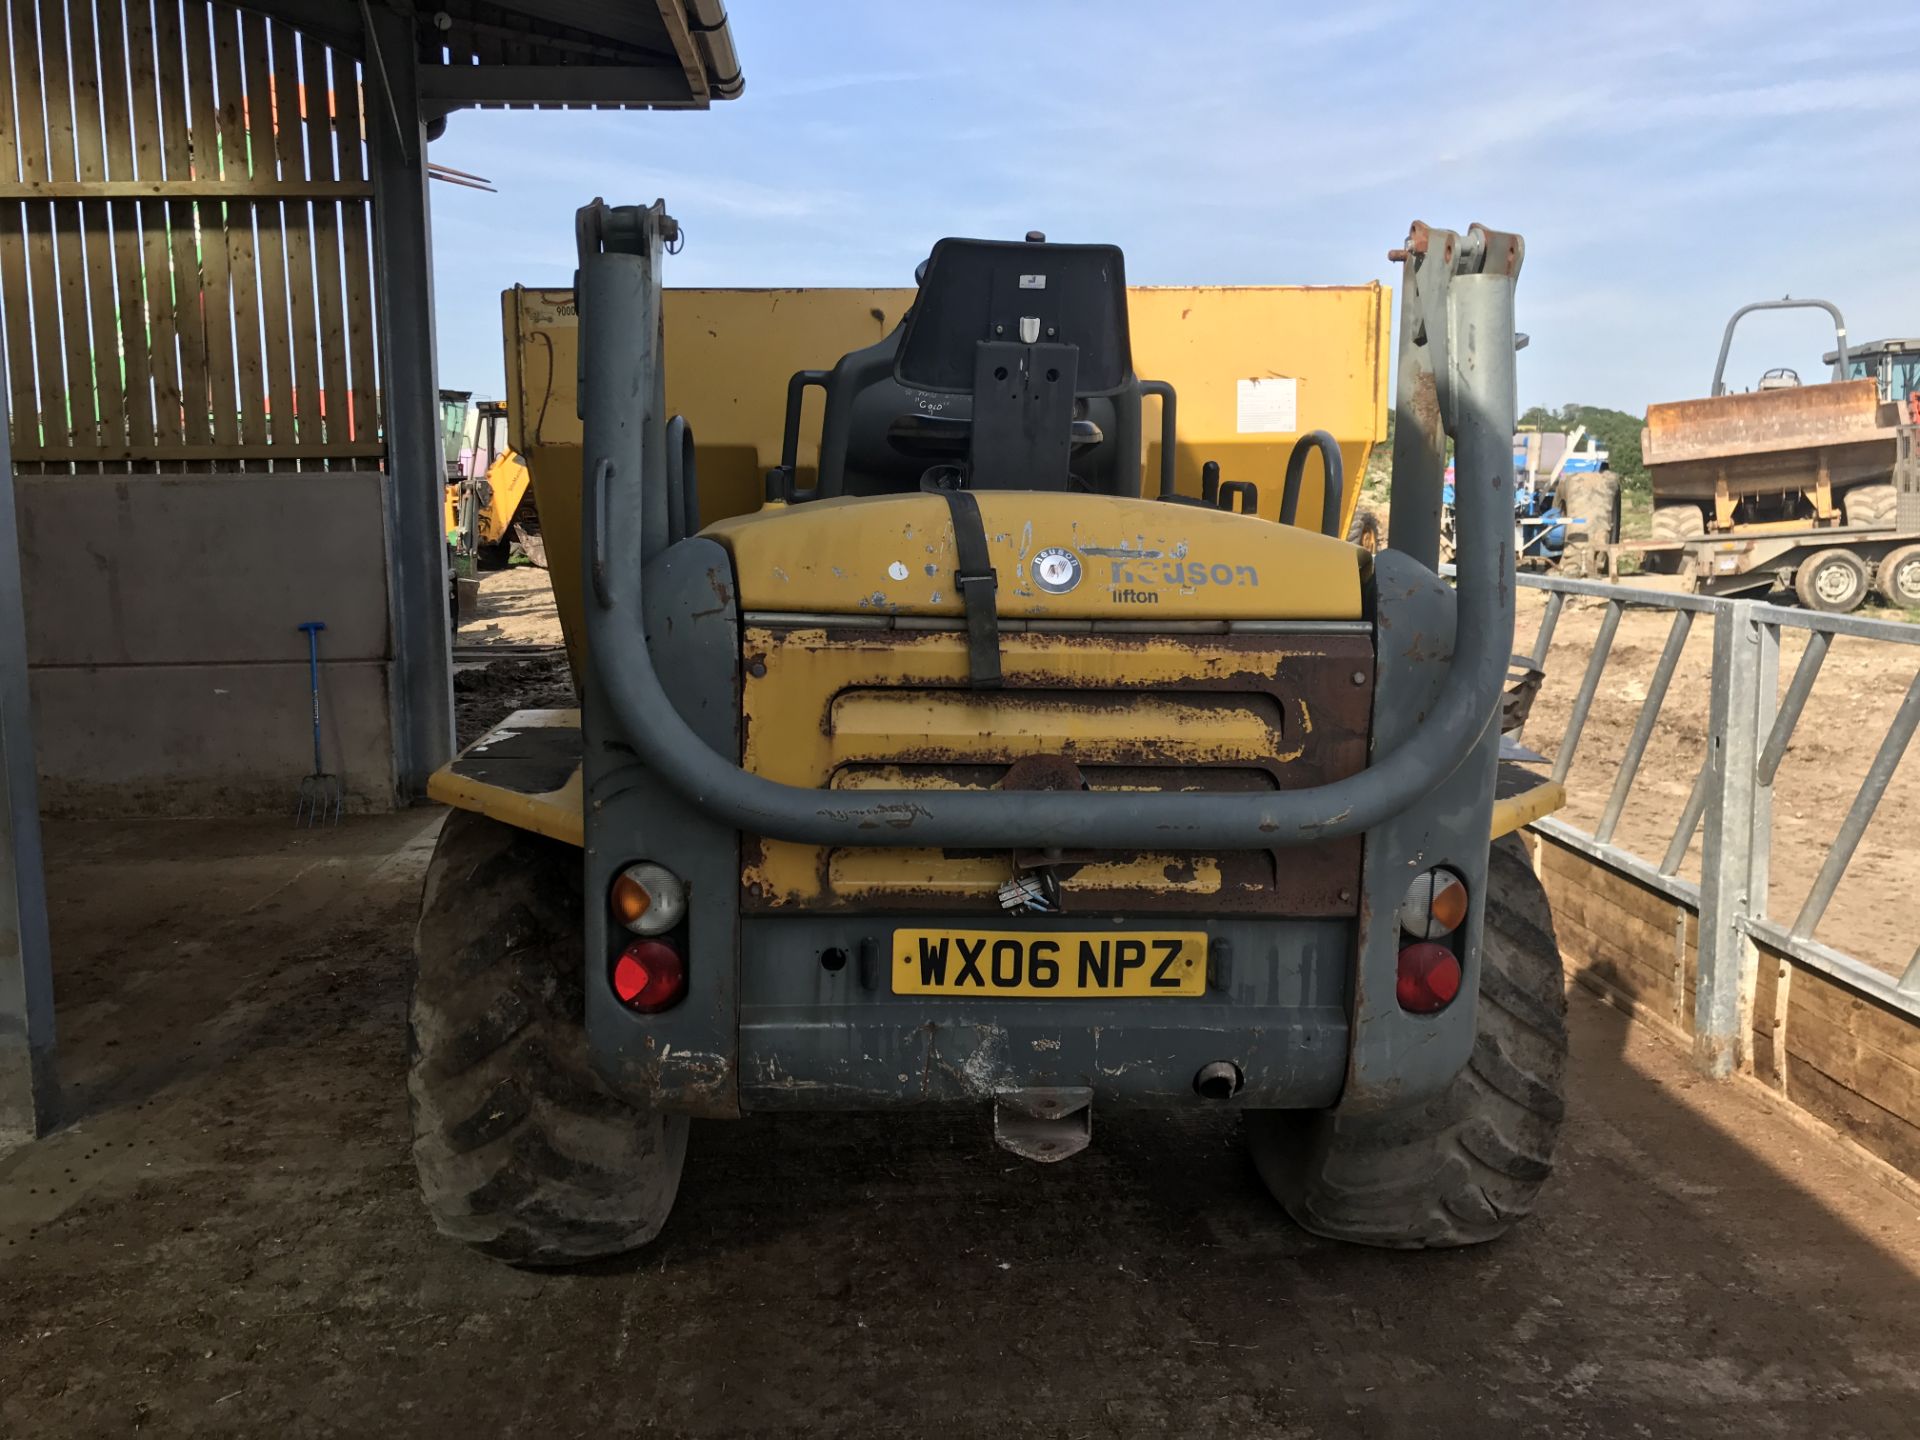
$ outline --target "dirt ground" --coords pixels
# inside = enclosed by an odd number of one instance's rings
[[[472,617],[463,617],[454,643],[463,649],[491,645],[529,646],[534,645],[557,646],[563,644],[563,635],[554,605],[549,572],[530,565],[518,565],[502,570],[481,572],[478,605]]]
[[[1790,923],[1797,914],[1920,662],[1920,648],[1840,636],[1833,644],[1776,778],[1769,915]],[[1913,885],[1912,819],[1920,810],[1920,756],[1910,752],[1900,765],[1815,936],[1896,974],[1904,970],[1920,937],[1920,902]],[[1694,623],[1614,840],[1657,862],[1663,856],[1705,752],[1712,648],[1711,618],[1701,616]],[[1564,817],[1590,832],[1602,814],[1673,620],[1671,613],[1629,609],[1623,617],[1568,779],[1569,804]],[[1569,599],[1557,626],[1543,686],[1524,736],[1525,743],[1553,758],[1597,636],[1605,602]],[[1529,651],[1547,602],[1543,591],[1521,588],[1515,649]],[[1805,648],[1806,631],[1782,631],[1780,685],[1783,692]],[[1698,836],[1681,873],[1698,880]]]
[[[439,817],[421,812],[294,832],[281,821],[53,825],[48,838],[67,1125],[47,1140],[0,1155],[0,1436],[869,1435],[1379,1437],[1911,1437],[1920,1402],[1920,1208],[1772,1110],[1756,1090],[1696,1082],[1681,1056],[1576,990],[1571,1118],[1541,1213],[1491,1249],[1430,1255],[1366,1252],[1312,1239],[1290,1225],[1261,1191],[1231,1111],[1100,1115],[1092,1149],[1059,1167],[1031,1167],[992,1147],[987,1115],[777,1117],[696,1126],[680,1203],[660,1244],[632,1260],[569,1274],[516,1273],[436,1237],[413,1193],[403,1081],[407,952],[419,885]]]

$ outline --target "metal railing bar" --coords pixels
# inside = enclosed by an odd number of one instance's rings
[[[1897,990],[1904,995],[1912,995],[1916,1000],[1920,1000],[1920,949],[1917,949],[1897,985]]]
[[[1759,762],[1758,773],[1762,784],[1772,783],[1807,699],[1831,645],[1831,633],[1814,630],[1808,637],[1808,643],[1782,701]]]
[[[1633,731],[1622,758],[1619,772],[1595,836],[1602,844],[1610,841],[1620,819],[1689,633],[1693,619],[1693,612],[1683,610],[1675,612],[1672,625]]]
[[[1636,589],[1606,582],[1577,580],[1533,573],[1521,573],[1516,576],[1517,585],[1546,592],[1604,600],[1637,608],[1714,612],[1736,603],[1751,606],[1754,622],[1819,633],[1850,636],[1920,647],[1920,625],[1848,615],[1831,614],[1775,605],[1760,601]]]
[[[1855,851],[1891,777],[1920,722],[1920,673],[1907,689],[1907,693],[1863,781],[1850,810],[1790,931],[1795,939],[1810,939]]]
[[[1704,596],[1655,590],[1642,590],[1605,582],[1580,580],[1523,572],[1516,576],[1519,586],[1550,592],[1592,598],[1643,608],[1691,610],[1697,612],[1713,612],[1733,602],[1723,597]]]
[[[1546,610],[1543,616],[1529,659],[1535,668],[1543,668],[1566,598],[1563,593],[1555,592],[1550,594]]]
[[[1920,645],[1920,627],[1907,622],[1871,619],[1855,615],[1830,614],[1783,607],[1764,602],[1745,602],[1755,605],[1754,615],[1757,622],[1781,625],[1815,632],[1885,641],[1907,645]]]
[[[1591,657],[1554,760],[1551,777],[1556,782],[1564,782],[1572,765],[1585,724],[1623,612],[1623,603],[1617,600],[1609,603],[1598,632]]]
[[[1904,981],[1810,938],[1793,935],[1777,924],[1760,917],[1746,917],[1740,928],[1755,941],[1787,956],[1795,962],[1820,973],[1861,997],[1872,1000],[1916,1021],[1920,1021],[1920,995],[1908,990]]]
[[[1658,868],[1661,875],[1672,875],[1676,873],[1700,824],[1708,798],[1706,784],[1710,765],[1704,758],[1698,771],[1667,851]]]
[[[1699,886],[1669,874],[1663,874],[1639,856],[1611,844],[1600,842],[1592,836],[1555,817],[1549,816],[1534,821],[1529,828],[1610,867],[1682,904],[1699,909]]]

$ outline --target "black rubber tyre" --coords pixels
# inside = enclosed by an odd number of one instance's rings
[[[1895,525],[1898,507],[1898,491],[1892,483],[1879,483],[1854,487],[1843,494],[1841,501],[1844,520],[1847,525],[1881,528],[1890,528]]]
[[[1703,538],[1706,533],[1705,515],[1700,507],[1692,504],[1655,506],[1652,513],[1651,534],[1655,541],[1671,543]]]
[[[1619,540],[1620,479],[1611,472],[1603,471],[1567,477],[1562,486],[1563,513],[1571,521],[1585,521],[1584,529],[1579,532],[1591,548],[1609,545]]]
[[[1347,541],[1372,554],[1377,553],[1385,545],[1385,531],[1378,512],[1370,506],[1360,505],[1356,509],[1348,530]]]
[[[1906,609],[1920,609],[1920,545],[1906,545],[1891,551],[1880,560],[1876,572],[1877,588],[1890,604]]]
[[[1834,548],[1817,552],[1799,565],[1795,571],[1794,590],[1802,605],[1810,609],[1830,613],[1850,613],[1863,603],[1869,592],[1871,581],[1867,565],[1852,551]]]
[[[577,849],[456,809],[445,822],[426,880],[415,948],[416,968],[411,1004],[409,1085],[414,1158],[423,1197],[440,1231],[491,1256],[522,1265],[559,1267],[622,1253],[654,1239],[669,1214],[679,1183],[687,1137],[687,1119],[641,1112],[612,1092],[591,1067],[585,1035],[581,857]]]
[[[1562,967],[1547,900],[1518,840],[1507,836],[1492,845],[1484,954],[1472,1058],[1445,1093],[1418,1109],[1362,1117],[1330,1112],[1249,1111],[1247,1119],[1248,1146],[1270,1192],[1303,1228],[1325,1237],[1387,1248],[1444,1248],[1495,1240],[1528,1213],[1548,1177],[1564,1112],[1566,1037]]]

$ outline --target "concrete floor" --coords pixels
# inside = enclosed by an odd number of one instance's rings
[[[297,833],[280,822],[53,826],[49,834],[62,1046],[72,1121],[53,1138],[0,1157],[0,1436],[784,1434],[1062,1436],[1914,1436],[1920,1397],[1920,1213],[1830,1145],[1776,1117],[1752,1091],[1696,1082],[1678,1054],[1576,991],[1573,1116],[1543,1214],[1482,1252],[1403,1256],[1347,1249],[1303,1236],[1263,1196],[1229,1114],[1101,1115],[1090,1152],[1048,1170],[1018,1163],[990,1145],[986,1116],[781,1118],[696,1127],[681,1202],[661,1244],[633,1260],[566,1275],[521,1274],[477,1259],[433,1235],[413,1193],[403,1083],[405,977],[411,920],[437,817],[416,813]]]

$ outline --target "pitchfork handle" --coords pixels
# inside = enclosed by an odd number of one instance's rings
[[[318,646],[318,633],[326,628],[325,622],[310,621],[301,623],[298,627],[308,638],[314,762],[314,774],[322,771],[321,750],[321,718],[317,662]]]

